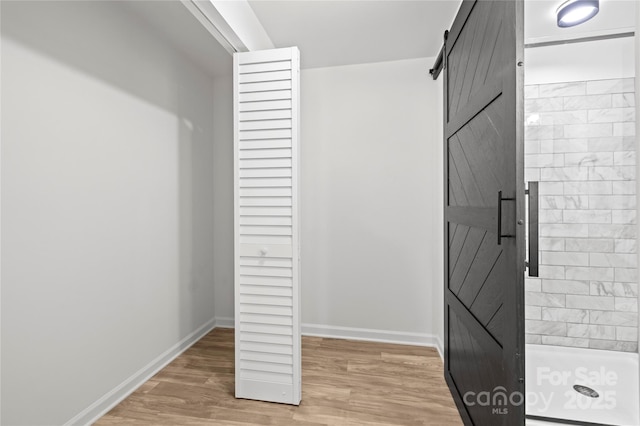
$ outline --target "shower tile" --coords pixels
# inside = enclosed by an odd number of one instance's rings
[[[599,94],[633,92],[635,91],[634,82],[634,78],[626,78],[622,79],[612,79],[602,80],[588,81],[586,85],[586,90],[587,94]]]
[[[574,337],[584,338],[588,338],[589,336],[589,331],[588,324],[578,324],[570,323],[572,324],[568,324],[567,331],[567,336]]]
[[[606,180],[610,181],[621,180],[635,180],[636,170],[635,166],[618,166],[614,167],[598,166],[593,167],[589,167],[588,180]]]
[[[622,312],[638,312],[638,299],[635,297],[630,298],[628,297],[615,297],[615,311]]]
[[[539,195],[564,195],[564,184],[561,182],[541,182],[539,185]]]
[[[590,150],[589,145],[588,139],[584,138],[575,138],[573,139],[556,139],[552,141],[552,152],[556,153],[579,152],[586,152]],[[542,149],[542,143],[541,146],[541,152],[547,152]]]
[[[555,280],[544,279],[542,282],[542,291],[546,293],[574,294],[589,295],[590,293],[590,285],[588,281],[559,280]]]
[[[588,330],[589,338],[594,339],[605,339],[610,340],[608,339],[615,340],[615,327],[607,325],[588,325]]]
[[[524,98],[527,99],[536,98],[538,97],[539,89],[538,85],[528,85],[524,87]]]
[[[606,339],[615,340],[616,330],[614,326],[604,325],[580,324],[575,324],[571,323],[567,325],[567,337],[574,337],[596,339]]]
[[[631,312],[617,312],[594,310],[590,310],[590,322],[593,324],[614,325],[629,326],[636,326],[638,323],[638,314]]]
[[[622,136],[624,137],[629,136],[635,136],[635,122],[625,122],[623,123],[613,123],[612,136]]]
[[[556,111],[552,112],[542,112],[538,113],[539,121],[540,125],[552,125],[575,124],[585,124],[589,122],[589,113],[583,110],[581,111],[568,111],[560,112]],[[615,121],[625,121],[621,119]]]
[[[540,195],[540,203],[539,205],[540,209],[565,209],[565,196],[550,196]]]
[[[562,98],[538,98],[532,99],[525,96],[524,109],[526,113],[535,113],[553,111],[563,111],[563,102]]]
[[[525,332],[533,334],[551,335],[560,336],[567,336],[567,328],[568,324],[564,322],[549,321],[529,320],[525,320]]]
[[[545,224],[542,226],[540,226],[539,232],[541,237],[587,237],[589,230],[588,225],[584,224]]]
[[[612,219],[612,215],[611,210],[565,210],[562,217],[565,223],[611,223]]]
[[[558,266],[540,265],[539,270],[539,278],[556,279],[565,279],[565,266]]]
[[[540,181],[540,169],[534,168],[525,168],[525,181]]]
[[[636,224],[636,218],[637,214],[636,210],[612,210],[612,223],[617,224]]]
[[[577,166],[581,167],[588,166],[612,166],[614,163],[614,154],[611,152],[594,152],[590,153],[568,153],[564,154],[564,166],[567,167]]]
[[[538,126],[542,124],[544,124],[540,122],[540,113],[536,112],[527,111],[525,110],[524,122],[524,126],[526,127],[533,126]],[[552,124],[554,123],[549,123]]]
[[[613,194],[628,195],[636,195],[636,181],[618,181],[616,182],[612,182],[612,190]]]
[[[625,342],[609,340],[590,340],[589,347],[593,349],[598,349],[618,351],[631,352],[637,352],[638,348],[637,342]]]
[[[614,251],[617,253],[637,253],[637,240],[633,239],[619,239],[615,241]]]
[[[614,136],[614,131],[611,123],[596,123],[592,124],[569,124],[564,126],[564,138],[577,138],[600,137]],[[620,136],[625,136],[621,134]]]
[[[541,344],[541,336],[539,335],[535,335],[527,333],[525,335],[525,343],[530,344]]]
[[[576,323],[589,323],[589,314],[588,310],[580,309],[554,308],[548,307],[541,307],[541,319],[547,321],[554,321]]]
[[[588,138],[588,151],[593,152],[608,152],[619,151],[623,150],[624,146],[624,137],[618,136],[616,137],[612,136],[610,137]]]
[[[539,238],[539,250],[550,251],[565,251],[565,239],[561,238]],[[578,250],[572,250],[575,251],[580,251]],[[566,250],[569,251],[571,250]]]
[[[616,329],[616,339],[621,341],[638,342],[638,327],[629,327],[617,326]]]
[[[637,268],[615,268],[615,280],[613,281],[620,282],[625,282],[636,283],[638,279]]]
[[[635,106],[635,98],[634,93],[619,93],[611,95],[612,101],[611,106],[615,108],[626,107],[631,107]]]
[[[546,97],[572,96],[583,95],[587,94],[587,82],[571,82],[567,83],[558,83],[539,85],[539,97],[543,98]]]
[[[589,266],[589,253],[569,252],[543,252],[540,253],[540,263],[544,265],[575,266]],[[544,281],[543,283],[543,289],[544,287]]]
[[[534,292],[525,292],[525,302],[527,305],[534,306],[560,307],[564,307],[565,305],[566,296],[558,294],[549,294]]]
[[[558,210],[540,209],[539,212],[539,223],[549,224],[562,223],[563,221],[563,210]]]
[[[539,125],[535,126],[525,126],[525,140],[553,139],[559,138],[563,137],[564,126],[548,125]]]
[[[590,266],[609,267],[637,267],[637,255],[633,254],[611,253],[589,253],[589,262]]]
[[[525,163],[526,167],[538,168],[547,167],[564,167],[564,155],[560,154],[526,154],[525,157]]]
[[[623,116],[622,122],[635,122],[636,118],[636,114],[635,107],[629,107],[625,108],[622,108],[623,112],[622,114]]]
[[[635,109],[630,107],[631,108],[618,108],[596,109],[588,110],[588,123],[609,123],[626,122],[635,121]],[[552,123],[541,123],[544,124],[554,124]]]
[[[635,134],[631,136],[625,136],[621,137],[622,141],[622,150],[627,151],[636,149],[637,143],[635,138]]]
[[[585,309],[608,310],[614,310],[614,298],[603,296],[577,295],[572,295],[568,294],[566,297],[566,307],[569,308]]]
[[[554,144],[554,140],[552,139],[542,139],[544,140],[539,140],[540,146],[540,153],[554,153],[554,148],[553,150]]]
[[[592,224],[588,226],[588,236],[592,238],[605,238],[626,239],[637,238],[637,227],[633,225],[629,225],[613,224],[609,225],[605,224]]]
[[[542,344],[548,345],[576,347],[587,348],[589,343],[589,339],[557,336],[541,336]]]
[[[564,194],[569,195],[581,195],[585,194],[596,195],[608,195],[612,194],[612,182],[604,181],[592,181],[590,182],[564,182]]]
[[[614,240],[610,239],[579,238],[567,238],[565,241],[565,246],[567,251],[594,252],[614,252]]]
[[[576,83],[547,84],[528,87],[525,108],[529,124],[526,130],[526,179],[540,181],[540,248],[541,254],[540,279],[526,282],[527,341],[536,343],[621,350],[637,350],[638,304],[637,236],[636,223],[636,156],[634,79],[611,79]],[[559,324],[567,324],[566,336]]]
[[[576,96],[564,97],[563,106],[565,110],[586,110],[594,108],[612,108],[612,95],[608,94],[603,95],[596,95]]]
[[[581,267],[565,267],[565,275],[566,279],[579,280],[609,281],[613,281],[614,275],[614,268]]]
[[[565,209],[569,210],[578,209],[583,209],[588,208],[589,204],[589,197],[585,196],[570,195],[564,197],[564,201]]]
[[[526,277],[525,280],[525,291],[530,292],[540,292],[541,290],[541,279],[537,278],[532,278]]]
[[[536,140],[553,138],[553,129],[549,126],[525,126],[524,130],[526,135],[524,136],[525,140]]]
[[[528,168],[528,165],[526,161],[526,155],[531,154],[536,154],[540,153],[540,141],[538,140],[528,140],[530,141],[525,140],[524,148],[525,152],[525,164]]]
[[[603,282],[596,281],[592,281],[590,284],[590,294],[594,295],[607,296],[634,297],[638,297],[638,284],[632,283]]]
[[[613,164],[619,166],[636,166],[636,155],[635,151],[621,151],[614,153],[614,157]]]
[[[542,308],[538,306],[525,306],[525,319],[532,320],[540,320],[542,319],[541,314],[541,310]]]

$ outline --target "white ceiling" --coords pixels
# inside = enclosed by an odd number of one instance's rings
[[[301,51],[303,68],[309,68],[435,56],[441,47],[444,30],[449,29],[460,4],[460,0],[416,0],[410,1],[388,0],[373,1],[365,0],[319,0],[295,1],[249,0],[250,4],[276,47],[298,46]],[[525,0],[525,42],[530,43],[601,35],[633,30],[635,26],[635,8],[638,2],[633,0],[600,0],[600,14],[587,23],[571,28],[558,28],[555,19],[555,10],[566,0]]]
[[[441,47],[444,31],[450,27],[461,1],[457,0],[294,0],[279,1],[267,0],[250,0],[249,3],[276,47],[298,46],[301,51],[303,68],[309,68],[366,63],[435,56]],[[178,0],[162,1],[128,1],[122,3],[157,30],[159,35],[184,52],[187,58],[213,76],[228,75],[232,68],[231,57]],[[554,12],[564,0],[525,0],[525,42],[531,43],[604,34],[632,30],[635,25],[635,8],[638,0],[601,0],[600,13],[590,21],[577,27],[561,29],[556,26]]]
[[[254,0],[249,3],[276,47],[299,46],[301,53],[301,68],[309,68],[377,62],[436,56],[442,44],[444,31],[449,29],[461,1],[457,0],[415,0],[411,1],[389,0],[384,1],[352,0],[333,1],[328,0],[286,1]]]

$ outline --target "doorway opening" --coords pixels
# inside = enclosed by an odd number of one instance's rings
[[[636,83],[635,56],[636,2],[612,1],[601,4],[600,13],[585,24],[569,28],[557,28],[554,12],[560,4],[556,0],[525,3],[525,182],[539,182],[539,277],[525,279],[525,318],[527,417],[531,419],[582,422],[611,425],[640,424],[638,408],[638,312]]]

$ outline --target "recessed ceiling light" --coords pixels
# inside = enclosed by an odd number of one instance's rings
[[[571,27],[585,22],[594,17],[599,11],[599,0],[569,0],[564,3],[558,8],[556,13],[557,17],[557,25],[560,27]]]

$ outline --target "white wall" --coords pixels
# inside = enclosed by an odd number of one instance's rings
[[[116,2],[2,2],[2,189],[2,425],[56,425],[69,420],[166,351],[213,319],[213,79],[198,69]]]
[[[634,51],[635,63],[635,90],[636,120],[636,136],[640,135],[640,6],[636,5],[635,12],[635,47]],[[636,162],[636,175],[640,177],[640,162]],[[640,179],[636,179],[636,192],[640,194]],[[636,137],[636,152],[640,152],[639,141]],[[640,391],[636,397],[638,398],[640,405]],[[640,326],[639,329],[639,335],[638,339],[640,340]],[[637,227],[640,231],[640,222]],[[640,383],[640,374],[638,379]],[[640,259],[640,253],[638,255]]]
[[[580,81],[604,79],[633,77],[635,73],[634,55],[628,54],[634,51],[634,37],[622,38],[549,46],[529,48],[525,49],[525,85],[561,82]]]
[[[635,47],[634,51],[635,63],[635,71],[636,117],[636,136],[640,135],[640,6],[636,5],[635,12]],[[640,179],[636,179],[636,192],[640,194]],[[640,152],[640,141],[636,137],[636,152]],[[640,176],[640,162],[636,162],[637,176]],[[640,253],[638,253],[639,259],[639,265],[640,263]],[[639,341],[640,339],[640,326],[639,328]],[[640,224],[639,222],[638,227],[640,232]],[[638,398],[640,398],[640,394],[639,392]],[[639,231],[637,235],[640,235]]]
[[[216,95],[214,103],[214,115],[216,125],[214,129],[214,198],[214,225],[215,243],[214,254],[215,310],[218,325],[233,326],[234,306],[234,259],[233,250],[234,244],[233,209],[233,84],[232,76],[227,78],[215,78],[214,89]]]
[[[437,201],[436,203],[439,209],[436,211],[435,220],[432,225],[434,230],[440,228],[439,240],[440,250],[434,249],[433,260],[436,265],[440,265],[440,268],[435,268],[431,270],[432,280],[434,284],[434,296],[433,309],[434,333],[436,333],[441,356],[443,356],[444,346],[444,233],[444,189],[435,195]],[[438,144],[433,146],[438,150],[434,152],[432,165],[439,173],[434,178],[434,185],[438,188],[444,188],[444,172],[443,168],[444,158],[444,73],[437,80],[438,101],[437,102],[437,123],[439,123],[437,137]]]
[[[301,79],[301,136],[302,266],[303,323],[401,332],[435,334],[434,309],[440,308],[436,288],[441,286],[442,213],[442,161],[438,96],[439,87],[427,74],[433,59],[417,59],[391,62],[304,70]]]

